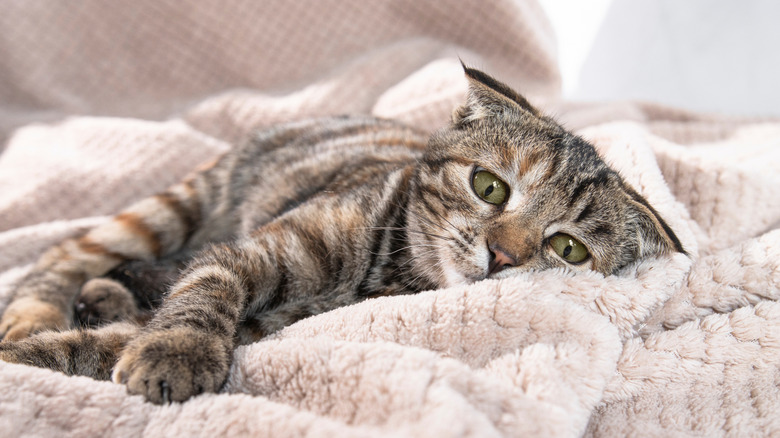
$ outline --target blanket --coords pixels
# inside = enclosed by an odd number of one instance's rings
[[[165,188],[255,129],[284,121],[329,114],[360,113],[398,119],[430,131],[448,122],[449,113],[464,97],[466,84],[458,58],[505,81],[595,145],[599,151],[666,219],[690,254],[639,261],[613,276],[552,270],[407,296],[377,298],[303,320],[261,341],[236,350],[227,383],[218,394],[203,394],[185,402],[158,407],[126,393],[124,386],[13,364],[0,363],[0,428],[6,436],[339,436],[343,437],[656,436],[777,436],[780,428],[780,122],[695,114],[651,103],[623,102],[591,104],[562,102],[553,35],[540,7],[532,1],[323,0],[315,2],[174,1],[166,0],[52,2],[44,0],[10,0],[0,17],[0,309],[5,309],[16,282],[46,247],[104,221],[125,205]]]

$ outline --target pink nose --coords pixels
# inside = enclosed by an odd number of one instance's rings
[[[489,248],[491,255],[491,260],[488,267],[489,274],[497,273],[505,269],[516,265],[516,260],[500,247],[496,245],[490,245]]]

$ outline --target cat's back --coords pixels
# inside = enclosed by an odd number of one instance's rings
[[[324,191],[337,195],[343,191],[368,190],[381,183],[388,172],[414,163],[422,154],[428,139],[427,134],[394,121],[364,116],[343,116],[308,120],[279,125],[256,133],[235,151],[230,158],[230,189],[234,206],[238,208],[242,232],[247,232],[293,209]]]

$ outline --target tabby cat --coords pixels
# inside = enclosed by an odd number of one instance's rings
[[[593,147],[535,109],[524,97],[482,72],[464,66],[469,85],[466,103],[454,112],[450,125],[430,136],[391,121],[362,117],[341,117],[292,123],[267,130],[163,193],[135,203],[108,222],[48,250],[20,283],[0,322],[0,359],[126,383],[128,391],[156,403],[185,400],[204,391],[217,391],[226,379],[233,349],[240,344],[251,343],[302,318],[373,297],[404,294],[510,276],[518,272],[554,268],[593,270],[609,275],[639,258],[684,251],[677,237],[652,207],[599,158]],[[134,286],[104,277],[139,279],[139,272],[175,272],[170,287],[163,291],[166,275],[151,274],[155,284]],[[51,331],[71,328],[78,316],[90,320],[130,319],[91,330]],[[148,303],[159,307],[148,317]]]

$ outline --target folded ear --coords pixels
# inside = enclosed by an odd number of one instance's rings
[[[485,73],[462,64],[469,83],[466,103],[455,111],[453,115],[453,123],[457,125],[472,122],[491,115],[496,115],[509,110],[528,112],[535,116],[540,116],[539,111],[535,108],[522,96],[506,85],[498,81]]]
[[[650,205],[645,199],[631,188],[625,187],[629,197],[629,202],[635,211],[635,222],[639,239],[638,258],[678,252],[683,254],[687,254],[680,241],[671,229],[661,217]]]

